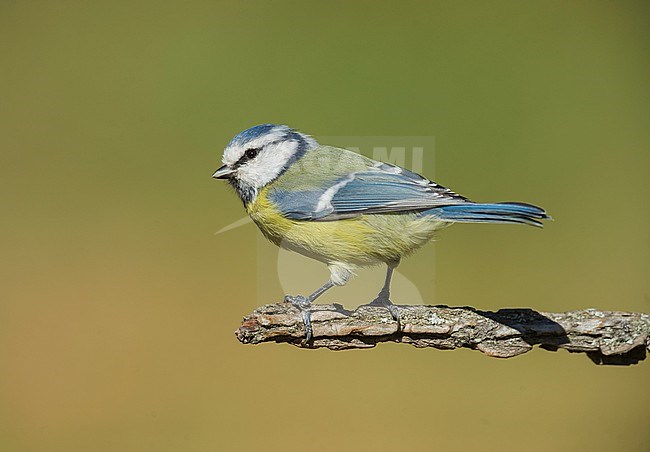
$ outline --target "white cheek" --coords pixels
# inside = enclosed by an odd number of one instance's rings
[[[288,161],[295,153],[299,143],[292,141],[286,141],[279,143],[266,146],[260,154],[255,159],[238,169],[238,177],[247,184],[259,190],[278,176]]]

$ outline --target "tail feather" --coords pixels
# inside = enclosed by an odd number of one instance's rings
[[[434,216],[444,221],[455,222],[484,223],[513,223],[526,224],[537,227],[543,227],[541,220],[551,219],[542,208],[529,204],[514,202],[505,202],[503,203],[494,203],[486,204],[466,203],[453,205],[443,206],[428,210],[426,213]]]

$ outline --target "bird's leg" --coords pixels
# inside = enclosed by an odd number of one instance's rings
[[[387,308],[393,318],[397,323],[398,332],[401,328],[399,308],[390,301],[390,283],[394,269],[399,265],[399,261],[395,262],[391,262],[387,264],[387,270],[385,282],[383,287],[379,293],[376,299],[370,304]]]
[[[301,311],[306,332],[305,344],[312,340],[313,332],[311,322],[310,307],[312,302],[329,289],[333,287],[334,283],[330,280],[319,288],[310,295],[306,297],[301,295],[293,296],[285,295],[284,301],[290,303]]]

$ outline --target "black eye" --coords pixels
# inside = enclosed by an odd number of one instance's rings
[[[252,148],[245,151],[245,155],[246,159],[250,160],[257,156],[261,149],[259,148]]]
[[[251,148],[246,150],[236,163],[234,167],[238,167],[246,163],[250,160],[256,157],[262,149],[263,148]]]

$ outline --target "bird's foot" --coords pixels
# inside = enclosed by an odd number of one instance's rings
[[[284,302],[290,303],[301,311],[302,316],[305,329],[305,339],[303,343],[304,345],[308,345],[311,341],[313,337],[313,331],[311,321],[311,316],[310,312],[311,300],[307,297],[299,295],[295,296],[286,295],[284,298]]]
[[[401,329],[401,318],[400,314],[399,307],[391,302],[388,296],[383,295],[380,293],[378,297],[372,301],[369,305],[372,306],[384,307],[389,311],[393,319],[397,324],[397,330],[400,331]]]

